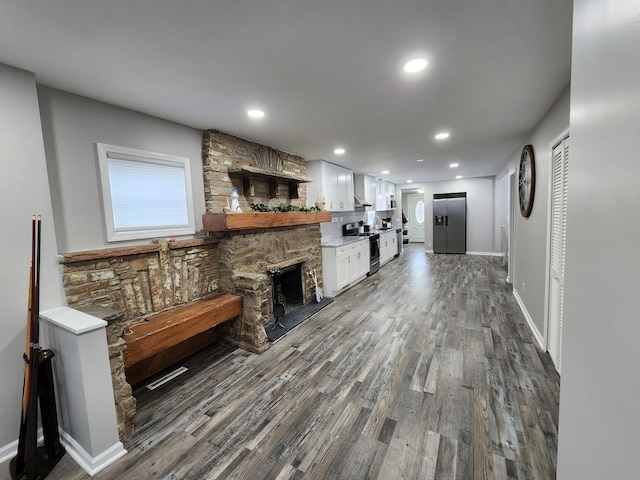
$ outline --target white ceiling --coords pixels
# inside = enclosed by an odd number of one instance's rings
[[[35,72],[37,82],[198,128],[214,128],[312,159],[322,158],[377,177],[386,169],[392,173],[383,177],[398,184],[449,179],[458,174],[468,177],[496,175],[523,142],[570,80],[572,0],[563,0],[19,0],[2,0],[0,23],[0,62]],[[404,61],[418,55],[430,61],[426,70],[411,77],[401,71]],[[245,112],[254,105],[266,111],[265,119],[249,119]],[[452,132],[447,142],[436,142],[433,137],[441,129]],[[341,158],[332,153],[338,145],[348,150]],[[454,161],[461,164],[455,171],[447,166]]]

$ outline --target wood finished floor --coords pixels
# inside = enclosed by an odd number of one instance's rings
[[[154,392],[139,388],[136,434],[125,443],[129,455],[97,474],[94,479],[415,479],[555,479],[559,388],[559,378],[548,355],[539,349],[505,281],[506,272],[497,257],[426,255],[420,245],[410,245],[403,255],[339,297],[331,305],[287,335],[261,356],[222,345],[215,346],[184,362],[190,371]],[[47,478],[71,480],[90,478],[67,456]]]

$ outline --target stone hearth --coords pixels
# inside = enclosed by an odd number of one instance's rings
[[[308,272],[314,269],[321,271],[321,235],[319,224],[298,227],[257,230],[239,233],[230,233],[218,234],[219,284],[222,290],[244,296],[244,313],[241,319],[221,327],[225,340],[232,344],[257,353],[263,352],[269,345],[264,326],[273,322],[273,295],[270,271],[279,266],[283,267],[295,263],[301,263],[302,289],[303,303],[308,303],[315,298],[313,282]]]

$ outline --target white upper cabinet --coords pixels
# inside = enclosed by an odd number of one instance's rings
[[[395,184],[379,179],[376,182],[376,199],[375,206],[377,211],[384,211],[388,210],[395,209],[396,206],[392,207],[392,200],[396,201],[395,200]]]
[[[312,183],[308,184],[307,189],[307,204],[311,206],[315,205],[316,201],[324,201],[324,209],[328,211],[333,211],[338,212],[354,210],[354,195],[353,172],[343,167],[320,160],[307,162],[307,169],[306,174],[313,179]]]
[[[390,182],[385,182],[386,196],[387,206],[387,210],[391,210],[395,209],[395,199],[396,185]]]
[[[376,178],[362,174],[358,174],[354,176],[355,196],[364,202],[372,206],[367,208],[374,208],[376,205]]]

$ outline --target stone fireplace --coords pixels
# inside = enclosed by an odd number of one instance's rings
[[[133,323],[142,322],[149,315],[192,303],[214,294],[231,293],[243,296],[243,313],[240,317],[218,325],[185,348],[194,352],[208,342],[221,340],[252,352],[261,353],[270,346],[264,326],[274,322],[273,272],[280,271],[280,285],[288,288],[290,283],[297,283],[296,294],[286,301],[307,304],[315,300],[314,285],[309,272],[315,270],[321,283],[321,235],[319,223],[332,220],[330,212],[314,213],[286,213],[228,214],[239,226],[227,228],[231,223],[222,218],[223,228],[211,228],[207,218],[204,222],[207,235],[178,241],[159,239],[144,245],[60,254],[64,289],[68,305],[103,318],[110,323],[107,331],[115,401],[121,441],[131,435],[136,405],[131,386],[125,375],[123,331]],[[303,158],[212,130],[203,133],[203,162],[206,215],[222,215],[233,186],[241,192],[240,205],[245,213],[252,202],[275,206],[284,203],[300,207],[306,204],[306,166]],[[295,281],[287,279],[294,265],[296,270]],[[248,217],[252,220],[248,224],[242,220]]]
[[[270,345],[264,327],[274,321],[274,309],[273,272],[286,270],[294,265],[298,265],[299,303],[306,304],[315,299],[313,280],[308,273],[314,269],[318,272],[321,268],[321,236],[319,224],[303,226],[221,234],[218,235],[219,277],[219,285],[224,291],[241,295],[244,300],[244,314],[240,320],[223,327],[225,341],[240,347],[258,353],[262,352]]]

